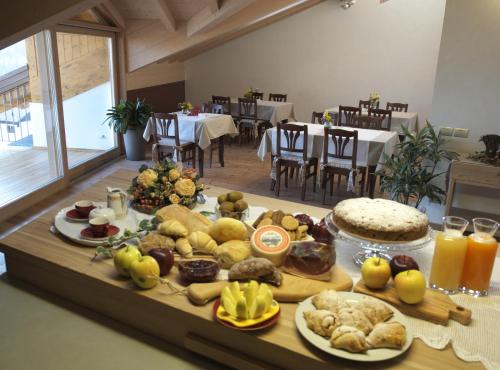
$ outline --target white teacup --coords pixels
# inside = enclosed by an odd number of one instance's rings
[[[110,222],[113,222],[116,218],[116,216],[114,210],[110,208],[95,208],[90,212],[89,217],[91,219],[99,217],[103,217],[107,218]]]

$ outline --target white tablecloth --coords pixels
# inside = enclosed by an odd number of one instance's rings
[[[238,131],[231,116],[229,115],[205,113],[201,113],[197,116],[190,116],[177,112],[179,127],[179,137],[181,141],[197,142],[198,145],[204,150],[208,148],[211,140],[227,134],[232,135],[238,134]],[[154,133],[153,120],[150,118],[145,129],[143,137],[148,142]],[[173,135],[173,125],[171,125],[169,129],[169,135]]]
[[[392,113],[391,126],[391,130],[396,132],[401,133],[401,124],[411,132],[415,132],[417,129],[417,125],[418,117],[417,113],[411,112],[401,112],[393,111]],[[338,115],[339,110],[338,106],[334,107],[325,109],[328,111]],[[362,114],[364,115],[368,115],[368,110],[363,107]],[[383,125],[386,125],[387,118],[383,123]]]
[[[262,100],[257,100],[257,115],[258,119],[269,121],[274,127],[279,122],[286,119],[290,121],[294,121],[294,107],[293,103],[287,102],[281,102]],[[239,111],[238,102],[238,98],[231,98],[231,112],[233,115],[237,115]]]
[[[362,166],[379,165],[383,158],[383,153],[391,156],[394,151],[394,147],[398,142],[398,136],[396,132],[391,132],[379,130],[363,129],[355,129],[346,127],[341,128],[349,131],[358,130],[357,166]],[[294,122],[293,124],[308,126],[308,156],[321,159],[323,152],[323,148],[324,126],[317,124],[313,124],[298,122]],[[258,151],[259,158],[263,161],[268,152],[276,153],[276,138],[277,128],[272,128],[267,130],[261,141]],[[352,139],[346,148],[346,155],[352,154]],[[300,138],[297,142],[297,148],[303,148],[303,138],[302,134]],[[330,152],[333,152],[333,141],[329,143]],[[286,143],[284,135],[282,134],[282,143]]]

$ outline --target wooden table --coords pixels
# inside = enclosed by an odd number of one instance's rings
[[[212,320],[211,305],[201,307],[193,306],[184,295],[172,295],[170,290],[163,285],[147,291],[137,290],[130,281],[118,277],[110,260],[90,262],[95,249],[79,246],[49,232],[54,216],[59,209],[79,199],[105,200],[105,186],[126,187],[135,173],[121,170],[114,173],[77,195],[66,198],[29,224],[0,241],[0,250],[5,253],[8,274],[42,288],[155,336],[236,368],[255,369],[289,368],[298,369],[366,369],[366,364],[342,360],[317,350],[304,341],[296,330],[293,318],[296,304],[282,304],[282,315],[278,324],[269,330],[260,334],[238,332],[222,326]],[[373,369],[485,369],[480,363],[466,363],[458,359],[449,348],[441,351],[428,348],[420,340],[415,340],[410,350],[397,359],[369,365]],[[327,209],[314,207],[250,194],[245,194],[249,204],[290,212],[299,210],[321,218],[328,213]],[[214,196],[229,190],[213,187],[205,193]]]

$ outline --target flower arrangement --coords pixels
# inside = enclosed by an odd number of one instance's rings
[[[195,206],[197,197],[204,189],[203,184],[199,183],[199,176],[195,169],[189,168],[182,169],[173,162],[168,159],[158,163],[151,167],[144,165],[139,170],[139,175],[133,179],[129,191],[131,199],[131,206],[139,211],[151,214],[160,208],[172,204],[180,204],[191,208]]]
[[[330,127],[332,124],[333,119],[331,114],[327,111],[325,110],[322,117],[323,124],[328,127]]]
[[[371,105],[376,105],[380,100],[380,96],[378,92],[375,91],[371,93],[370,92],[369,99]]]
[[[189,102],[182,102],[178,104],[179,109],[181,109],[183,113],[188,113],[193,109],[193,105]]]
[[[251,87],[244,93],[244,97],[248,99],[252,98],[253,94],[254,91],[252,87]]]

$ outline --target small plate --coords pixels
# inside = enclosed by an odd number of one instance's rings
[[[76,209],[72,209],[68,211],[67,211],[65,215],[67,219],[71,220],[69,221],[80,222],[86,222],[89,220],[89,216],[85,217],[80,216]],[[91,210],[96,208],[94,205]]]
[[[120,228],[116,226],[112,225],[110,225],[108,229],[107,235],[103,237],[94,237],[93,234],[91,227],[84,228],[81,232],[80,234],[81,238],[89,240],[98,241],[106,240],[107,239],[112,236],[117,235],[120,230]]]
[[[322,337],[309,329],[303,316],[304,311],[315,310],[312,300],[312,296],[299,304],[295,313],[295,323],[299,332],[309,343],[323,351],[338,357],[356,361],[367,362],[383,361],[394,358],[404,353],[411,345],[413,341],[413,334],[409,328],[408,321],[404,315],[393,306],[380,300],[379,301],[390,307],[394,314],[388,322],[397,321],[404,325],[406,329],[406,342],[402,349],[384,348],[370,349],[365,353],[352,353],[345,350],[333,348],[330,344],[328,339]],[[349,292],[336,292],[343,298],[353,302],[358,301],[367,296],[359,293]]]
[[[266,320],[251,326],[239,327],[219,318],[217,313],[220,305],[220,299],[218,299],[214,302],[213,309],[213,315],[215,320],[224,326],[233,329],[241,331],[255,331],[262,330],[269,327],[273,326],[279,319],[280,315],[280,311],[279,307],[278,310],[273,316]],[[276,304],[278,302],[272,301]]]

